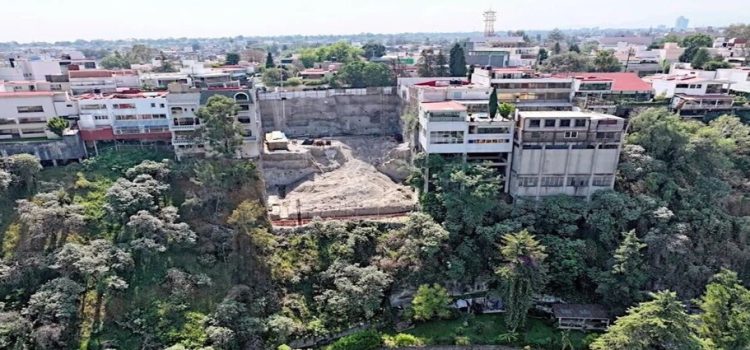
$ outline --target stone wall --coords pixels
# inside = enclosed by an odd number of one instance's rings
[[[66,135],[60,139],[55,139],[36,141],[24,141],[0,143],[0,155],[5,156],[26,153],[35,155],[43,161],[60,161],[79,160],[87,157],[85,147],[78,134]]]
[[[392,135],[400,133],[400,101],[395,88],[382,88],[335,90],[280,93],[259,93],[259,107],[264,132],[278,130],[282,131],[289,137],[295,138],[304,137],[347,136],[360,135]]]

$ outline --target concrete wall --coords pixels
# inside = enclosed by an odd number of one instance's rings
[[[314,137],[360,135],[388,135],[400,133],[399,121],[400,117],[399,97],[395,93],[395,89],[389,88],[381,89],[351,89],[352,93],[330,93],[337,90],[317,91],[309,93],[283,95],[278,93],[260,94],[259,99],[260,114],[264,133],[276,130],[282,131],[289,137]]]
[[[83,143],[77,133],[66,135],[61,139],[44,141],[36,141],[8,143],[0,143],[0,155],[5,157],[10,155],[26,153],[35,155],[43,161],[61,161],[81,159],[86,157],[86,151]]]

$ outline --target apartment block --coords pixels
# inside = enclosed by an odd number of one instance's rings
[[[568,195],[590,199],[591,195],[598,190],[613,188],[625,130],[625,119],[610,115],[588,112],[560,111],[551,111],[539,112],[521,111],[516,114],[509,188],[509,193],[515,198],[527,198],[538,199],[546,196],[559,195]]]
[[[123,142],[144,141],[168,143],[171,139],[169,112],[167,98],[168,92],[122,92],[109,94],[85,94],[77,97],[80,114],[79,127],[82,139],[88,144],[97,148],[97,143],[101,141],[107,142],[118,141]]]
[[[74,95],[89,94],[105,94],[117,92],[121,90],[138,89],[141,85],[137,72],[133,70],[79,70],[77,71],[69,71],[69,78],[70,90]]]
[[[628,102],[643,102],[650,101],[653,96],[652,88],[650,84],[644,81],[637,75],[633,73],[625,72],[612,73],[586,72],[584,73],[567,73],[555,75],[559,77],[572,77],[574,80],[574,97],[573,101],[576,106],[584,110],[608,114],[615,114],[618,110],[618,105]]]
[[[418,151],[430,154],[439,154],[444,157],[461,159],[471,163],[480,163],[496,169],[507,178],[510,169],[509,165],[512,148],[512,138],[514,126],[513,121],[497,115],[494,119],[489,117],[488,113],[471,111],[469,107],[457,101],[445,101],[441,102],[420,102],[417,133],[418,145]]]
[[[47,131],[47,121],[55,117],[72,117],[78,113],[74,103],[68,100],[66,94],[47,91],[22,91],[20,92],[0,92],[0,140],[22,140],[45,138],[54,138],[55,135]]]

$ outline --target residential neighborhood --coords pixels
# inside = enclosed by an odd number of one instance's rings
[[[85,0],[4,3],[0,17],[13,29],[29,21],[36,24],[0,33],[0,349],[276,349],[372,350],[379,349],[744,349],[750,347],[750,40],[749,4],[735,0],[699,1],[684,6],[636,1],[627,8],[578,0],[531,3],[441,3],[424,0],[350,3],[341,1],[262,3],[164,3],[98,4]]]

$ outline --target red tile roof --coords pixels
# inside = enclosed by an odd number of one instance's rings
[[[50,96],[54,96],[54,92],[48,91],[21,91],[17,92],[0,92],[0,98],[6,98],[25,97],[29,97]]]
[[[565,77],[573,77],[576,79],[586,81],[612,81],[612,91],[626,91],[630,92],[635,91],[651,91],[652,89],[651,85],[642,79],[635,73],[621,72],[611,73],[591,72],[593,73],[585,72],[581,73],[566,73],[556,74],[556,76]]]
[[[465,111],[468,109],[464,105],[455,101],[448,101],[444,102],[425,102],[421,103],[422,109],[433,112],[450,111]]]

